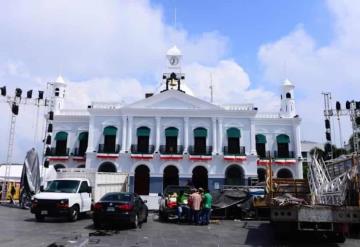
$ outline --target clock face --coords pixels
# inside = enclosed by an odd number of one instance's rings
[[[175,56],[172,56],[169,61],[172,66],[177,65],[179,62],[179,58]]]

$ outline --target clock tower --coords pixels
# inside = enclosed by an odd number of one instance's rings
[[[181,83],[185,78],[184,74],[180,72],[182,71],[181,70],[182,52],[175,46],[174,46],[168,50],[166,54],[166,57],[168,61],[168,73],[164,73],[163,75],[163,79],[165,83],[166,87],[165,89],[161,91],[161,92],[169,90],[177,90],[183,92],[184,92],[181,88]]]

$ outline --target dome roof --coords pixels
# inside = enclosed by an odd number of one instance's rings
[[[66,84],[65,81],[61,75],[60,75],[56,78],[55,82],[57,83]]]
[[[293,86],[292,82],[288,79],[285,79],[283,83],[284,86]]]
[[[178,49],[176,45],[175,45],[167,51],[167,56],[181,56],[182,54],[180,50]]]

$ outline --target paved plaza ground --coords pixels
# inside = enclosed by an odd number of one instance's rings
[[[269,223],[256,221],[219,221],[218,223],[207,226],[200,226],[158,222],[156,214],[149,214],[148,223],[144,223],[140,229],[110,229],[97,231],[93,228],[92,221],[89,217],[83,218],[76,222],[67,222],[61,219],[48,219],[44,222],[40,223],[35,221],[34,217],[29,211],[16,208],[12,208],[0,206],[0,246],[7,246],[11,247],[22,246],[104,246],[124,246],[128,247],[143,246],[150,246],[159,247],[163,246],[178,247],[205,246],[209,247],[226,246],[284,246],[299,245],[308,246],[312,245],[335,246],[360,246],[360,239],[347,239],[345,244],[337,244],[313,242],[309,240],[297,239],[280,242],[275,242]]]

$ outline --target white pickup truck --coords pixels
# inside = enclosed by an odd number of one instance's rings
[[[79,213],[89,212],[91,210],[92,198],[92,190],[89,180],[84,178],[66,178],[62,179],[57,179],[48,182],[47,188],[33,197],[31,209],[31,213],[35,214],[36,221],[43,221],[46,216],[55,217],[59,217],[63,216],[67,217],[69,221],[76,221],[78,217]]]
[[[62,169],[56,173],[56,179],[53,179],[47,182],[47,186],[44,190],[33,197],[31,211],[34,214],[37,221],[43,221],[46,216],[53,217],[67,217],[69,221],[76,221],[78,217],[79,213],[83,213],[90,212],[92,203],[99,201],[102,196],[109,192],[126,192],[128,189],[128,174],[124,173],[112,173],[98,172],[87,169],[79,168],[75,168],[71,169]]]

